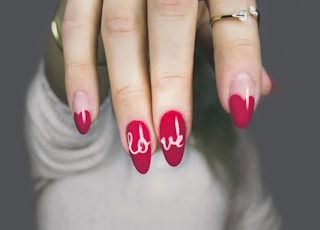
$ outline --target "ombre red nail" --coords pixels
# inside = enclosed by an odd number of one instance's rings
[[[244,128],[248,126],[252,117],[254,111],[255,105],[255,99],[253,95],[255,91],[253,81],[251,77],[246,73],[241,73],[235,77],[230,87],[229,98],[229,108],[234,124],[239,128]]]
[[[151,145],[150,134],[148,129],[144,122],[136,120],[134,120],[128,124],[126,131],[127,142],[130,155],[132,159],[133,163],[139,173],[144,174],[149,170],[151,158]]]
[[[75,123],[78,130],[80,134],[85,134],[89,131],[91,123],[91,117],[89,107],[89,102],[88,97],[85,93],[81,91],[77,91],[74,95],[72,103],[72,109]]]
[[[74,118],[76,126],[80,134],[86,134],[90,128],[91,120],[90,112],[86,110],[84,110],[78,113],[74,113]]]
[[[169,165],[173,166],[177,166],[181,161],[183,157],[185,147],[186,139],[186,129],[185,122],[180,112],[174,111],[170,111],[165,113],[161,119],[160,124],[160,141],[161,145],[165,158]]]
[[[240,128],[244,128],[248,126],[252,117],[254,109],[255,101],[254,103],[254,98],[253,96],[249,96],[245,98],[243,98],[239,95],[234,94],[230,97],[229,102],[230,112],[233,120],[236,126]]]

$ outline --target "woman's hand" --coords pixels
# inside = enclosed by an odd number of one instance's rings
[[[122,144],[125,150],[130,153],[135,166],[140,173],[146,173],[149,169],[151,154],[160,143],[167,161],[172,166],[178,165],[182,159],[186,141],[191,131],[192,112],[192,74],[195,43],[209,60],[214,60],[219,98],[224,109],[231,114],[236,125],[242,128],[247,126],[261,95],[267,95],[271,89],[271,81],[261,66],[261,60],[257,20],[252,16],[243,22],[236,19],[223,19],[213,23],[212,29],[208,24],[210,17],[236,13],[243,9],[248,9],[250,5],[255,5],[255,1],[215,0],[208,0],[209,11],[204,1],[187,0],[68,0],[65,11],[62,29],[62,36],[65,65],[65,78],[67,99],[73,113],[77,127],[81,133],[87,133],[91,123],[97,118],[99,109],[99,86],[96,66],[97,60],[97,34],[101,32],[107,63],[112,98]]]

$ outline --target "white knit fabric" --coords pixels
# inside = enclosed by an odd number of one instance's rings
[[[37,207],[39,230],[61,229],[66,230],[100,230],[149,229],[156,230],[160,229],[191,230],[279,230],[280,221],[274,210],[270,196],[264,194],[260,180],[255,151],[241,132],[236,154],[240,154],[242,167],[240,186],[230,192],[209,168],[204,158],[192,145],[188,144],[182,164],[177,167],[170,167],[165,161],[163,155],[158,151],[153,155],[150,170],[145,176],[137,173],[128,155],[122,150],[114,117],[110,98],[104,102],[98,119],[92,126],[88,135],[79,135],[75,127],[73,119],[67,106],[61,103],[51,90],[44,74],[43,64],[41,64],[37,75],[29,88],[27,99],[26,128],[26,136],[31,158],[34,178],[44,181],[51,181],[39,197]]]

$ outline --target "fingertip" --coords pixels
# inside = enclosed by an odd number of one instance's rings
[[[262,96],[267,96],[271,94],[275,94],[278,90],[278,86],[277,82],[276,82],[274,77],[272,77],[263,67],[262,74]]]

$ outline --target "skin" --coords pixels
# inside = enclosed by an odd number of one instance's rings
[[[73,96],[76,91],[80,90],[88,94],[92,122],[97,118],[100,104],[109,92],[110,86],[120,135],[124,149],[128,151],[125,134],[126,125],[133,119],[144,120],[150,130],[151,140],[154,152],[159,138],[158,128],[161,117],[166,111],[174,109],[182,113],[186,122],[187,137],[190,133],[192,116],[191,112],[192,94],[192,72],[194,43],[209,63],[215,66],[218,94],[223,108],[229,113],[228,101],[230,94],[230,89],[236,76],[240,73],[248,73],[251,77],[253,87],[256,107],[260,97],[269,94],[272,88],[270,78],[262,67],[258,31],[256,20],[252,19],[244,23],[234,20],[225,20],[214,23],[212,30],[208,25],[209,15],[222,15],[228,12],[236,12],[240,9],[249,5],[255,5],[255,1],[213,0],[208,1],[210,8],[210,13],[204,2],[188,1],[184,3],[177,1],[149,1],[147,7],[145,1],[94,1],[62,0],[57,10],[57,17],[61,23],[62,40],[64,49],[63,53],[58,47],[52,36],[49,37],[45,59],[46,72],[48,80],[54,92],[65,103],[71,105]],[[148,32],[144,20],[146,7],[148,11]],[[108,71],[104,64],[108,59]],[[145,45],[149,43],[149,50]]]
[[[65,84],[65,73],[64,56],[62,50],[58,47],[56,42],[53,37],[52,33],[50,33],[48,39],[45,54],[45,69],[47,78],[51,87],[60,100],[66,104],[68,104],[67,100]],[[99,91],[100,96],[98,100],[102,103],[109,91],[109,86],[106,63],[103,47],[101,36],[99,36],[98,43],[99,48],[97,50],[98,61]],[[62,0],[59,5],[56,11],[57,20],[60,30],[63,19],[67,0]]]

